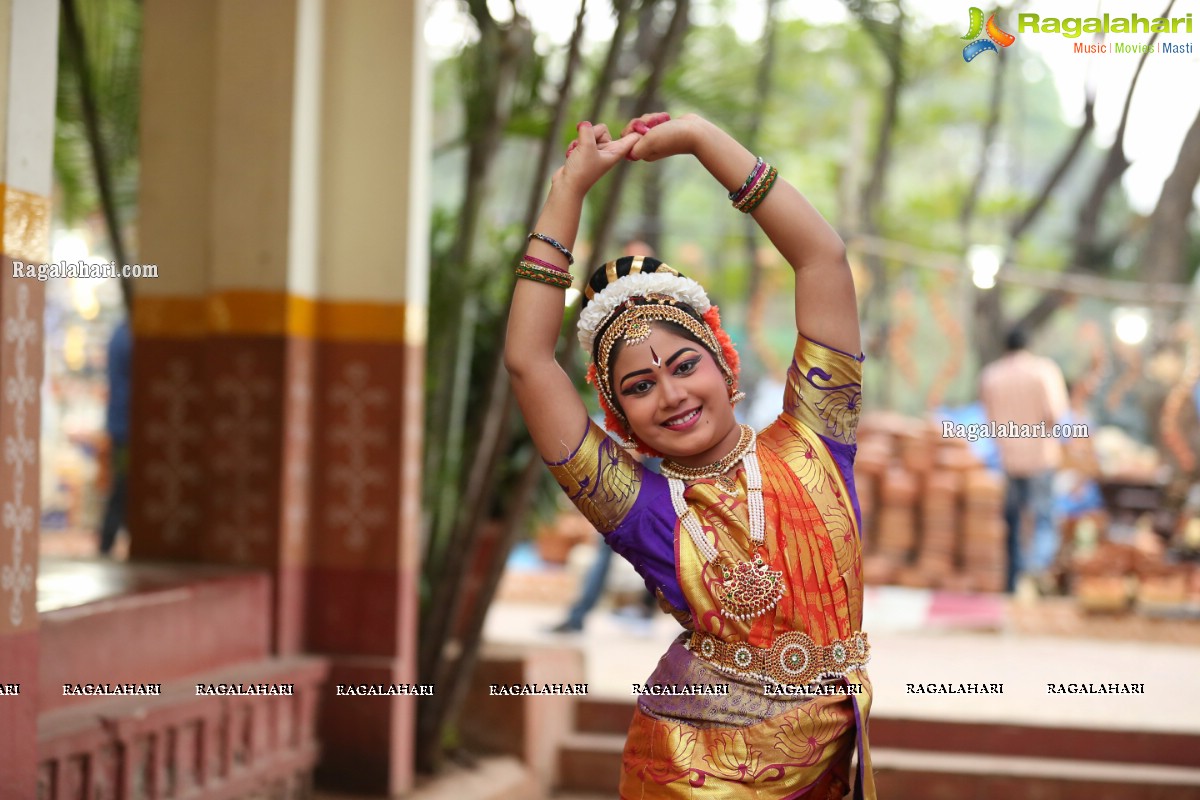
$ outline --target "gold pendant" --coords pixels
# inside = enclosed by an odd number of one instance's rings
[[[752,562],[740,561],[734,562],[732,567],[727,563],[719,564],[722,575],[722,590],[719,596],[720,604],[728,616],[737,619],[749,619],[761,615],[774,608],[783,593],[782,571],[770,569],[759,553],[755,553]]]

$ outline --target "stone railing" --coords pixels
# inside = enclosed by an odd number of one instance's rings
[[[296,798],[310,796],[312,771],[318,756],[315,723],[318,696],[329,669],[324,659],[302,656],[269,659],[207,672],[161,685],[161,695],[107,698],[42,713],[39,719],[39,800],[151,800],[183,798],[238,800],[245,798]],[[235,684],[278,687],[291,686],[291,694],[200,695],[196,684]]]

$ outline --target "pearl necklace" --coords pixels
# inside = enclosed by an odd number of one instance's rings
[[[752,562],[735,562],[732,567],[721,565],[724,590],[718,598],[726,613],[737,619],[749,619],[760,615],[774,607],[783,593],[782,572],[768,569],[760,554],[756,552]],[[685,468],[695,479],[720,477],[742,460],[746,468],[751,541],[757,549],[765,542],[765,513],[762,490],[762,477],[756,453],[756,436],[752,427],[744,424],[738,445],[731,453],[710,467]],[[664,463],[662,471],[668,478],[672,504],[682,526],[688,533],[707,563],[718,561],[718,550],[707,540],[695,511],[684,500],[684,485],[679,466]]]

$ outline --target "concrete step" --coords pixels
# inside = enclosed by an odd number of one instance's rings
[[[1200,800],[1200,769],[1183,767],[1060,759],[947,753],[872,747],[872,756],[878,796],[896,800],[987,800],[1002,797],[1036,798],[1040,800]]]
[[[596,733],[573,733],[565,739],[559,749],[559,792],[605,792],[609,798],[616,797],[626,734]]]
[[[623,737],[627,732],[634,713],[635,702],[632,696],[626,700],[609,699],[588,696],[580,698],[575,708],[575,729],[581,733],[619,734]]]
[[[198,673],[267,658],[270,654],[271,584],[267,573],[232,568],[82,560],[44,559],[38,581],[40,621],[38,711],[44,712],[88,703],[88,697],[64,697],[62,685],[94,683],[164,683]]]
[[[890,717],[876,714],[870,718],[870,738],[872,747],[912,749],[915,742],[920,742],[920,749],[942,753],[975,753],[999,756],[1030,757],[1051,757],[1061,759],[1188,767],[1196,764],[1200,750],[1200,734],[1142,730],[1120,730],[1010,723],[978,722]],[[633,712],[634,700],[581,698],[576,708],[576,730],[582,733],[625,735]]]
[[[1077,727],[1052,727],[1037,725],[900,718],[872,715],[869,725],[871,748],[898,748],[911,751],[918,742],[921,750],[940,753],[983,754],[992,756],[1050,758],[1086,762],[1109,762],[1163,766],[1192,767],[1200,761],[1200,733],[1100,729]]]
[[[402,795],[406,800],[461,800],[466,797],[475,800],[539,800],[545,796],[536,777],[527,765],[513,756],[493,756],[483,758],[470,768],[452,766],[436,777],[417,776],[417,787]],[[368,798],[338,795],[329,797],[328,800],[372,800]],[[320,795],[313,800],[321,800]]]
[[[878,795],[893,800],[990,800],[1001,797],[1046,800],[1200,800],[1200,768],[1061,759],[964,754],[883,748],[871,749]],[[559,797],[587,797],[586,793],[615,792],[620,773],[623,737],[612,734],[575,734],[565,742],[560,752],[561,784]]]
[[[1159,732],[1132,732],[881,718],[871,719],[872,760],[880,796],[895,800],[970,800],[974,798],[1017,797],[1048,800],[1200,800],[1200,769],[1195,768],[1200,736]],[[560,790],[566,792],[615,792],[621,769],[621,754],[632,704],[617,700],[587,699],[577,706],[577,726],[590,732],[574,733],[565,740],[559,751]]]

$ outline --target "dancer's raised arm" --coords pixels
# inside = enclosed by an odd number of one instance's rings
[[[555,361],[555,350],[563,319],[565,288],[570,287],[569,255],[577,234],[584,197],[595,182],[624,158],[641,135],[634,132],[614,141],[605,126],[581,123],[565,164],[553,175],[550,192],[530,239],[527,255],[520,265],[510,312],[505,347],[505,364],[511,376],[514,392],[537,450],[549,462],[564,459],[579,442],[587,427],[587,412],[570,379]]]
[[[853,355],[860,353],[861,346],[856,298],[844,244],[837,233],[799,191],[781,176],[772,176],[769,164],[760,164],[756,156],[716,125],[694,114],[664,120],[665,114],[649,114],[630,122],[624,131],[644,134],[631,151],[635,159],[651,161],[678,154],[693,154],[735,198],[740,191],[753,209],[750,213],[795,272],[795,310],[798,331],[810,339]],[[755,206],[754,188],[759,187],[764,193]]]

